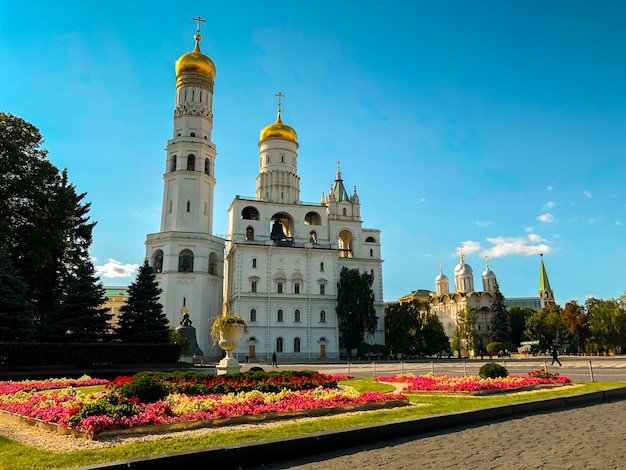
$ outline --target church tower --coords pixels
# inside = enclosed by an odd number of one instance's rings
[[[543,254],[540,254],[540,277],[539,281],[540,285],[539,290],[539,296],[541,303],[541,308],[549,307],[550,306],[555,305],[554,295],[550,285],[546,269],[543,260]]]
[[[460,263],[455,267],[454,272],[454,276],[456,291],[460,293],[469,293],[474,291],[473,271],[470,265],[465,262],[465,256],[463,253],[463,247],[461,244],[460,251]]]
[[[179,325],[185,311],[196,329],[198,344],[206,356],[213,355],[209,332],[214,318],[222,313],[224,249],[225,241],[213,235],[213,216],[216,149],[211,140],[213,121],[212,101],[216,69],[211,59],[200,51],[200,23],[206,21],[199,17],[194,19],[198,24],[193,51],[182,55],[176,63],[176,96],[173,125],[173,136],[167,143],[160,233],[148,234],[146,242],[146,256],[157,275],[157,279],[163,292],[160,299],[171,326]]]

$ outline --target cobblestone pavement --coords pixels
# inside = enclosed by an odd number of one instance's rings
[[[621,401],[517,418],[464,428],[455,428],[418,437],[398,439],[378,443],[254,468],[260,470],[287,469],[318,470],[331,468],[344,470],[397,469],[494,469],[509,468],[518,470],[535,469],[561,470],[566,469],[604,470],[623,468],[626,461],[626,402]]]

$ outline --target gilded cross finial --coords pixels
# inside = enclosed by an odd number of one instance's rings
[[[462,264],[464,264],[464,259],[463,248],[464,248],[463,244],[461,244],[459,245],[460,255],[460,259]]]
[[[490,256],[486,255],[484,257],[486,261],[486,267],[488,271],[489,268],[489,263],[488,265],[489,257]]]
[[[442,267],[443,263],[440,259],[439,263],[440,267],[440,274],[442,274]]]
[[[194,18],[192,18],[193,21],[197,21],[198,25],[197,26],[197,34],[200,34],[201,24],[202,23],[206,23],[206,20],[201,18],[199,15],[198,17]]]
[[[281,108],[282,98],[283,98],[286,96],[280,92],[278,92],[275,96],[279,97],[278,98],[278,110],[279,114],[281,112]]]

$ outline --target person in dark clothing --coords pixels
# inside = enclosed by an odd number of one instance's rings
[[[275,351],[272,356],[272,367],[278,367],[277,362],[277,357]]]
[[[553,347],[552,350],[552,361],[551,365],[554,365],[555,361],[557,362],[559,366],[563,366],[562,365],[558,358],[558,351],[556,347]]]

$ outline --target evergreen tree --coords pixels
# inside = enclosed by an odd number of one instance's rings
[[[505,308],[504,297],[501,292],[497,280],[495,280],[495,288],[494,297],[491,304],[490,335],[491,342],[509,342],[510,340],[507,308]]]
[[[362,273],[357,269],[350,269],[343,267],[340,273],[340,279],[338,284],[336,313],[338,318],[340,338],[343,345],[347,349],[348,359],[351,360],[351,350],[363,343],[366,332],[371,335],[375,332],[377,324],[377,318],[374,306],[374,295],[371,289],[373,277],[366,273]]]
[[[136,281],[129,286],[129,300],[120,309],[119,327],[117,331],[118,338],[123,342],[136,343],[168,343],[170,335],[167,318],[162,312],[163,308],[159,301],[159,296],[162,291],[158,286],[153,268],[149,265],[147,259],[139,269]]]
[[[4,253],[0,252],[0,341],[22,341],[30,338],[33,332],[32,317],[32,307],[26,300],[27,285],[13,266],[10,259]]]
[[[46,159],[47,151],[40,148],[43,141],[38,129],[25,121],[10,114],[0,113],[0,210],[0,248],[4,249],[28,287],[26,295],[27,301],[32,304],[35,324],[39,329],[45,322],[46,315],[53,309],[60,299],[62,284],[60,279],[64,254],[67,248],[66,234],[72,228],[75,206],[75,190],[66,181],[57,168]]]
[[[70,275],[68,279],[59,303],[49,316],[43,333],[45,340],[53,342],[100,342],[108,339],[107,334],[111,327],[109,323],[110,315],[108,309],[103,307],[105,294],[105,290],[96,275],[93,264],[89,259],[77,266],[75,272]]]

